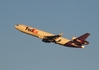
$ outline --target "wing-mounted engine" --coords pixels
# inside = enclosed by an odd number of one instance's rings
[[[52,42],[47,39],[42,39],[43,42],[47,43],[51,43]]]
[[[54,42],[52,43],[57,43],[61,41],[61,39],[57,41],[56,40],[64,34],[62,33],[58,35],[48,36],[44,36],[42,40],[44,42],[49,43]]]
[[[57,43],[61,41],[61,39],[60,39],[56,41],[56,39],[51,39],[43,38],[42,41],[46,43],[51,43],[52,42]]]

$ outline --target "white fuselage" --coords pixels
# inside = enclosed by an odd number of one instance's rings
[[[53,36],[54,34],[46,32],[42,30],[39,30],[39,29],[28,26],[21,24],[19,24],[15,26],[16,29],[22,32],[36,37],[40,39],[43,39],[45,35],[46,36]],[[56,39],[56,41],[61,39],[61,41],[56,44],[58,44],[63,45],[68,42],[71,41],[67,39],[62,37],[58,37],[60,38]]]

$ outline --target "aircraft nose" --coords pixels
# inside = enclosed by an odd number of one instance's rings
[[[15,25],[16,30],[17,28],[17,27],[20,25],[16,24],[18,25]]]

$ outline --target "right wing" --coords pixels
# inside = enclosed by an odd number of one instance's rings
[[[44,36],[45,38],[50,39],[56,39],[62,36],[63,34],[62,32],[61,34],[52,36]]]
[[[48,43],[52,42],[55,42],[56,44],[56,41],[54,41],[63,35],[63,33],[62,33],[58,35],[48,36],[43,36],[45,37],[41,40],[44,42],[50,42]]]

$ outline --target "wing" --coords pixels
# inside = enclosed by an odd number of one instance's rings
[[[62,32],[61,34],[52,36],[45,36],[46,38],[51,39],[56,39],[62,36],[63,34]]]
[[[63,35],[63,33],[62,33],[58,35],[48,36],[43,36],[45,37],[41,40],[44,42],[57,42],[55,40]]]

